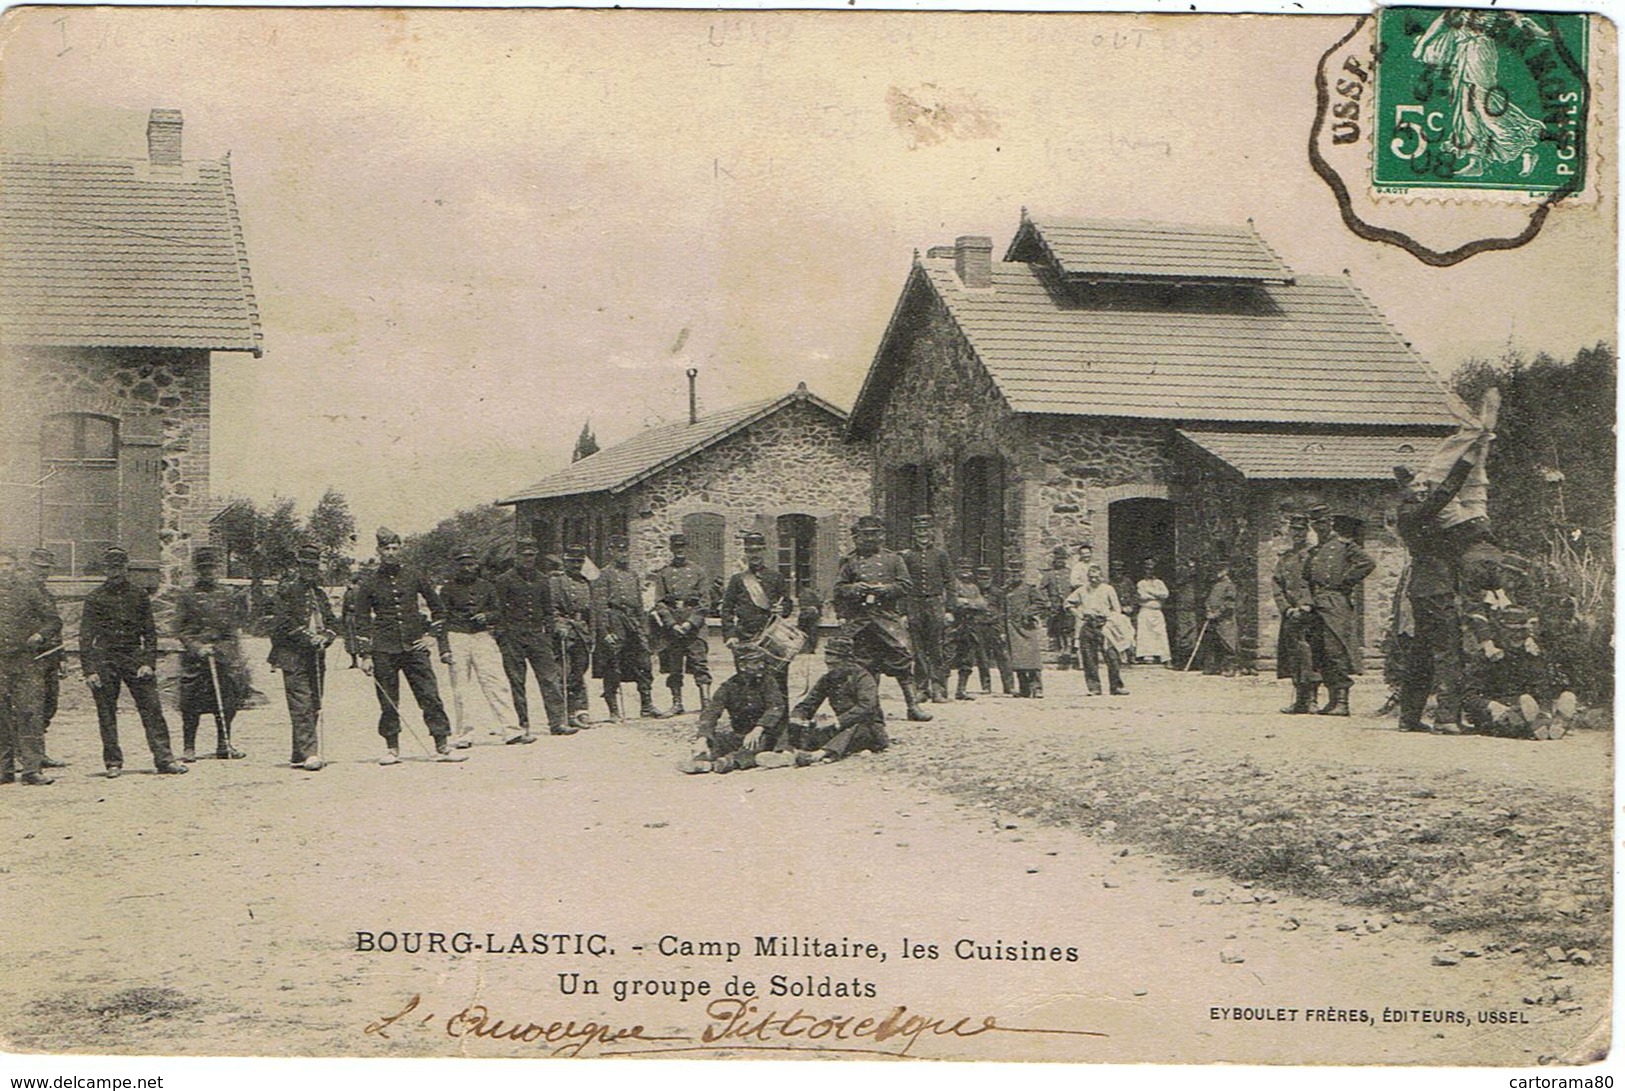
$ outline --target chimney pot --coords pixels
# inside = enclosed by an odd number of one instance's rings
[[[960,236],[955,240],[954,252],[956,272],[964,287],[974,289],[983,289],[992,287],[991,269],[992,239],[986,236]]]
[[[698,369],[693,367],[686,369],[685,373],[688,380],[689,396],[689,421],[691,425],[697,423],[697,379]]]
[[[177,167],[182,166],[182,135],[183,121],[181,111],[177,109],[155,108],[150,111],[147,133],[149,160],[152,166]]]

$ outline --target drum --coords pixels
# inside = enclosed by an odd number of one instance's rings
[[[787,618],[775,616],[751,644],[761,650],[776,663],[787,666],[806,646],[806,637],[802,630]]]

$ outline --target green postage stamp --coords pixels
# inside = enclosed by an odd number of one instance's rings
[[[1372,161],[1373,183],[1380,193],[1417,188],[1519,191],[1535,194],[1582,191],[1586,183],[1586,121],[1588,108],[1587,21],[1586,15],[1482,10],[1396,7],[1379,12],[1376,76],[1376,128]]]

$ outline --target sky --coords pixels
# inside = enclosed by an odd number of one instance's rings
[[[347,495],[361,527],[422,531],[454,510],[514,493],[564,463],[584,421],[605,445],[687,412],[685,368],[698,367],[701,411],[786,392],[800,382],[843,406],[855,398],[917,249],[985,233],[1002,254],[1025,206],[1037,214],[1237,223],[1248,219],[1295,271],[1349,275],[1438,372],[1512,348],[1563,355],[1615,335],[1614,186],[1580,208],[1560,210],[1531,245],[1440,270],[1348,233],[1305,156],[1317,59],[1351,24],[1350,16],[1120,16],[721,12],[216,11],[14,8],[0,27],[0,143],[14,150],[143,157],[149,108],[181,108],[187,158],[230,156],[265,336],[264,358],[219,352],[213,360],[213,490],[217,495],[294,496],[306,511],[329,485]],[[1459,206],[1452,230],[1506,222],[1506,211]],[[1449,210],[1388,205],[1390,215],[1435,223]]]

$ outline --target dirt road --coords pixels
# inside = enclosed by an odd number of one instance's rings
[[[482,731],[469,762],[450,766],[419,758],[381,769],[371,688],[360,671],[332,671],[326,771],[287,770],[288,726],[274,674],[261,681],[276,701],[239,719],[243,762],[200,761],[185,778],[139,774],[139,726],[126,712],[127,775],[103,779],[91,719],[77,711],[52,728],[52,750],[74,763],[50,789],[0,789],[12,850],[4,866],[8,969],[0,981],[0,1027],[11,1050],[31,1052],[405,1056],[688,1055],[818,1049],[942,1058],[1528,1064],[1589,1057],[1606,1048],[1610,983],[1606,967],[1552,962],[1471,931],[1442,936],[1423,923],[1188,869],[1115,837],[1039,822],[944,780],[944,762],[980,779],[1050,752],[1090,761],[1104,740],[1117,752],[1266,754],[1305,777],[1359,763],[1430,777],[1517,781],[1606,808],[1608,752],[1602,735],[1516,747],[1505,762],[1478,756],[1488,740],[1403,740],[1357,719],[1338,726],[1210,710],[1220,701],[1277,702],[1269,687],[1133,673],[1138,699],[1088,705],[1073,675],[1051,675],[1045,703],[995,699],[938,708],[939,723],[896,726],[894,751],[818,768],[685,777],[672,771],[692,720],[630,724],[509,748]],[[806,937],[836,948],[815,957],[759,954],[758,937]],[[645,990],[709,987],[709,995],[616,997],[616,986]],[[755,984],[754,998],[728,998],[729,982]]]

